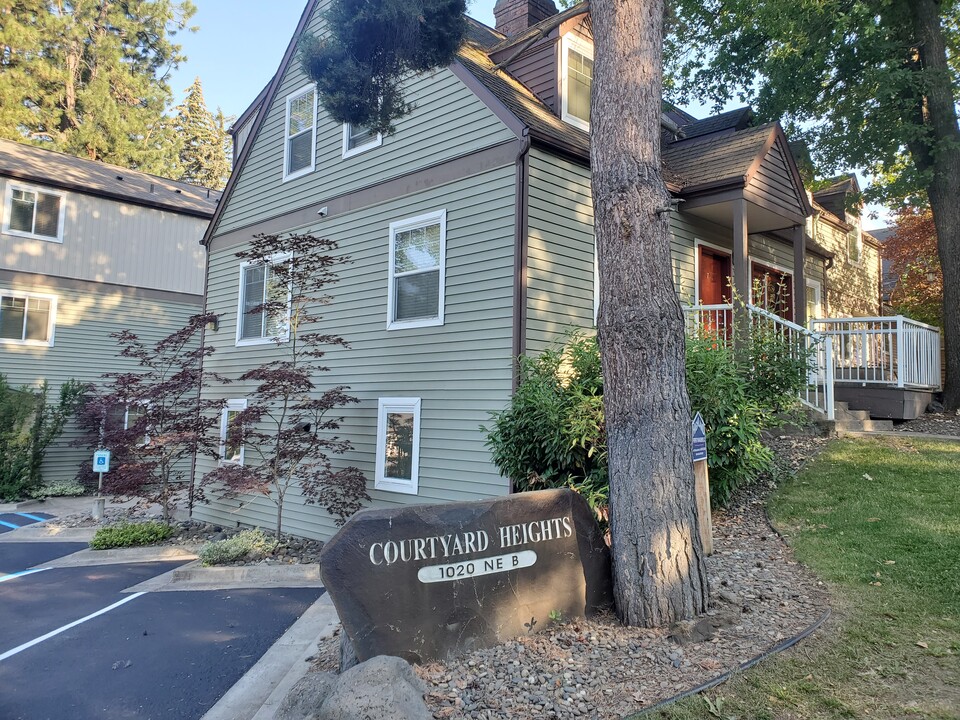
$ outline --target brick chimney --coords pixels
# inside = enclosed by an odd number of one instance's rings
[[[553,0],[497,0],[494,7],[495,29],[507,36],[513,36],[521,33],[531,26],[556,14],[558,10]]]

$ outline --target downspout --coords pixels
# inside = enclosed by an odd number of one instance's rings
[[[521,146],[516,158],[515,233],[514,262],[514,316],[513,339],[513,393],[517,390],[519,382],[519,358],[525,351],[527,316],[527,282],[528,248],[527,236],[528,228],[529,153],[530,145],[529,128],[524,127],[522,134]]]
[[[196,475],[197,453],[195,449],[191,461],[190,484],[188,490],[188,517],[192,520],[195,501],[195,492],[197,481]],[[203,388],[204,354],[201,349],[205,346],[205,337],[207,329],[206,323],[201,329],[200,338],[200,344],[201,352],[199,362],[199,385],[197,389],[198,395],[198,414],[202,412],[201,403]],[[203,298],[202,313],[207,314],[209,268],[210,262],[210,245],[206,245],[201,241],[205,251]]]

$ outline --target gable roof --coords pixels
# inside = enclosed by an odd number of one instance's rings
[[[551,31],[569,19],[589,12],[590,7],[589,2],[585,0],[572,6],[529,27],[524,31],[515,35],[507,37],[487,51],[492,54],[499,53],[505,50],[521,45],[526,42],[545,36]]]
[[[727,131],[730,132],[743,130],[749,127],[753,117],[753,110],[748,107],[744,107],[698,120],[696,119],[681,125],[681,130],[685,138],[690,138]]]
[[[680,140],[664,147],[662,153],[664,161],[685,188],[707,185],[732,178],[742,178],[746,176],[756,158],[762,153],[775,125],[769,124],[730,133],[723,133]]]
[[[75,157],[67,154],[6,140],[0,140],[0,175],[23,181],[152,208],[166,210],[202,218],[209,218],[214,214],[222,192],[117,166]]]

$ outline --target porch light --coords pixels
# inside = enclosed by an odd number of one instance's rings
[[[219,329],[219,317],[216,316],[207,322],[205,326],[207,330],[214,332]]]

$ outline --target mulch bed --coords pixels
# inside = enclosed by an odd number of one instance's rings
[[[919,418],[894,425],[894,430],[904,432],[913,432],[960,437],[960,415],[948,413],[926,413]]]

